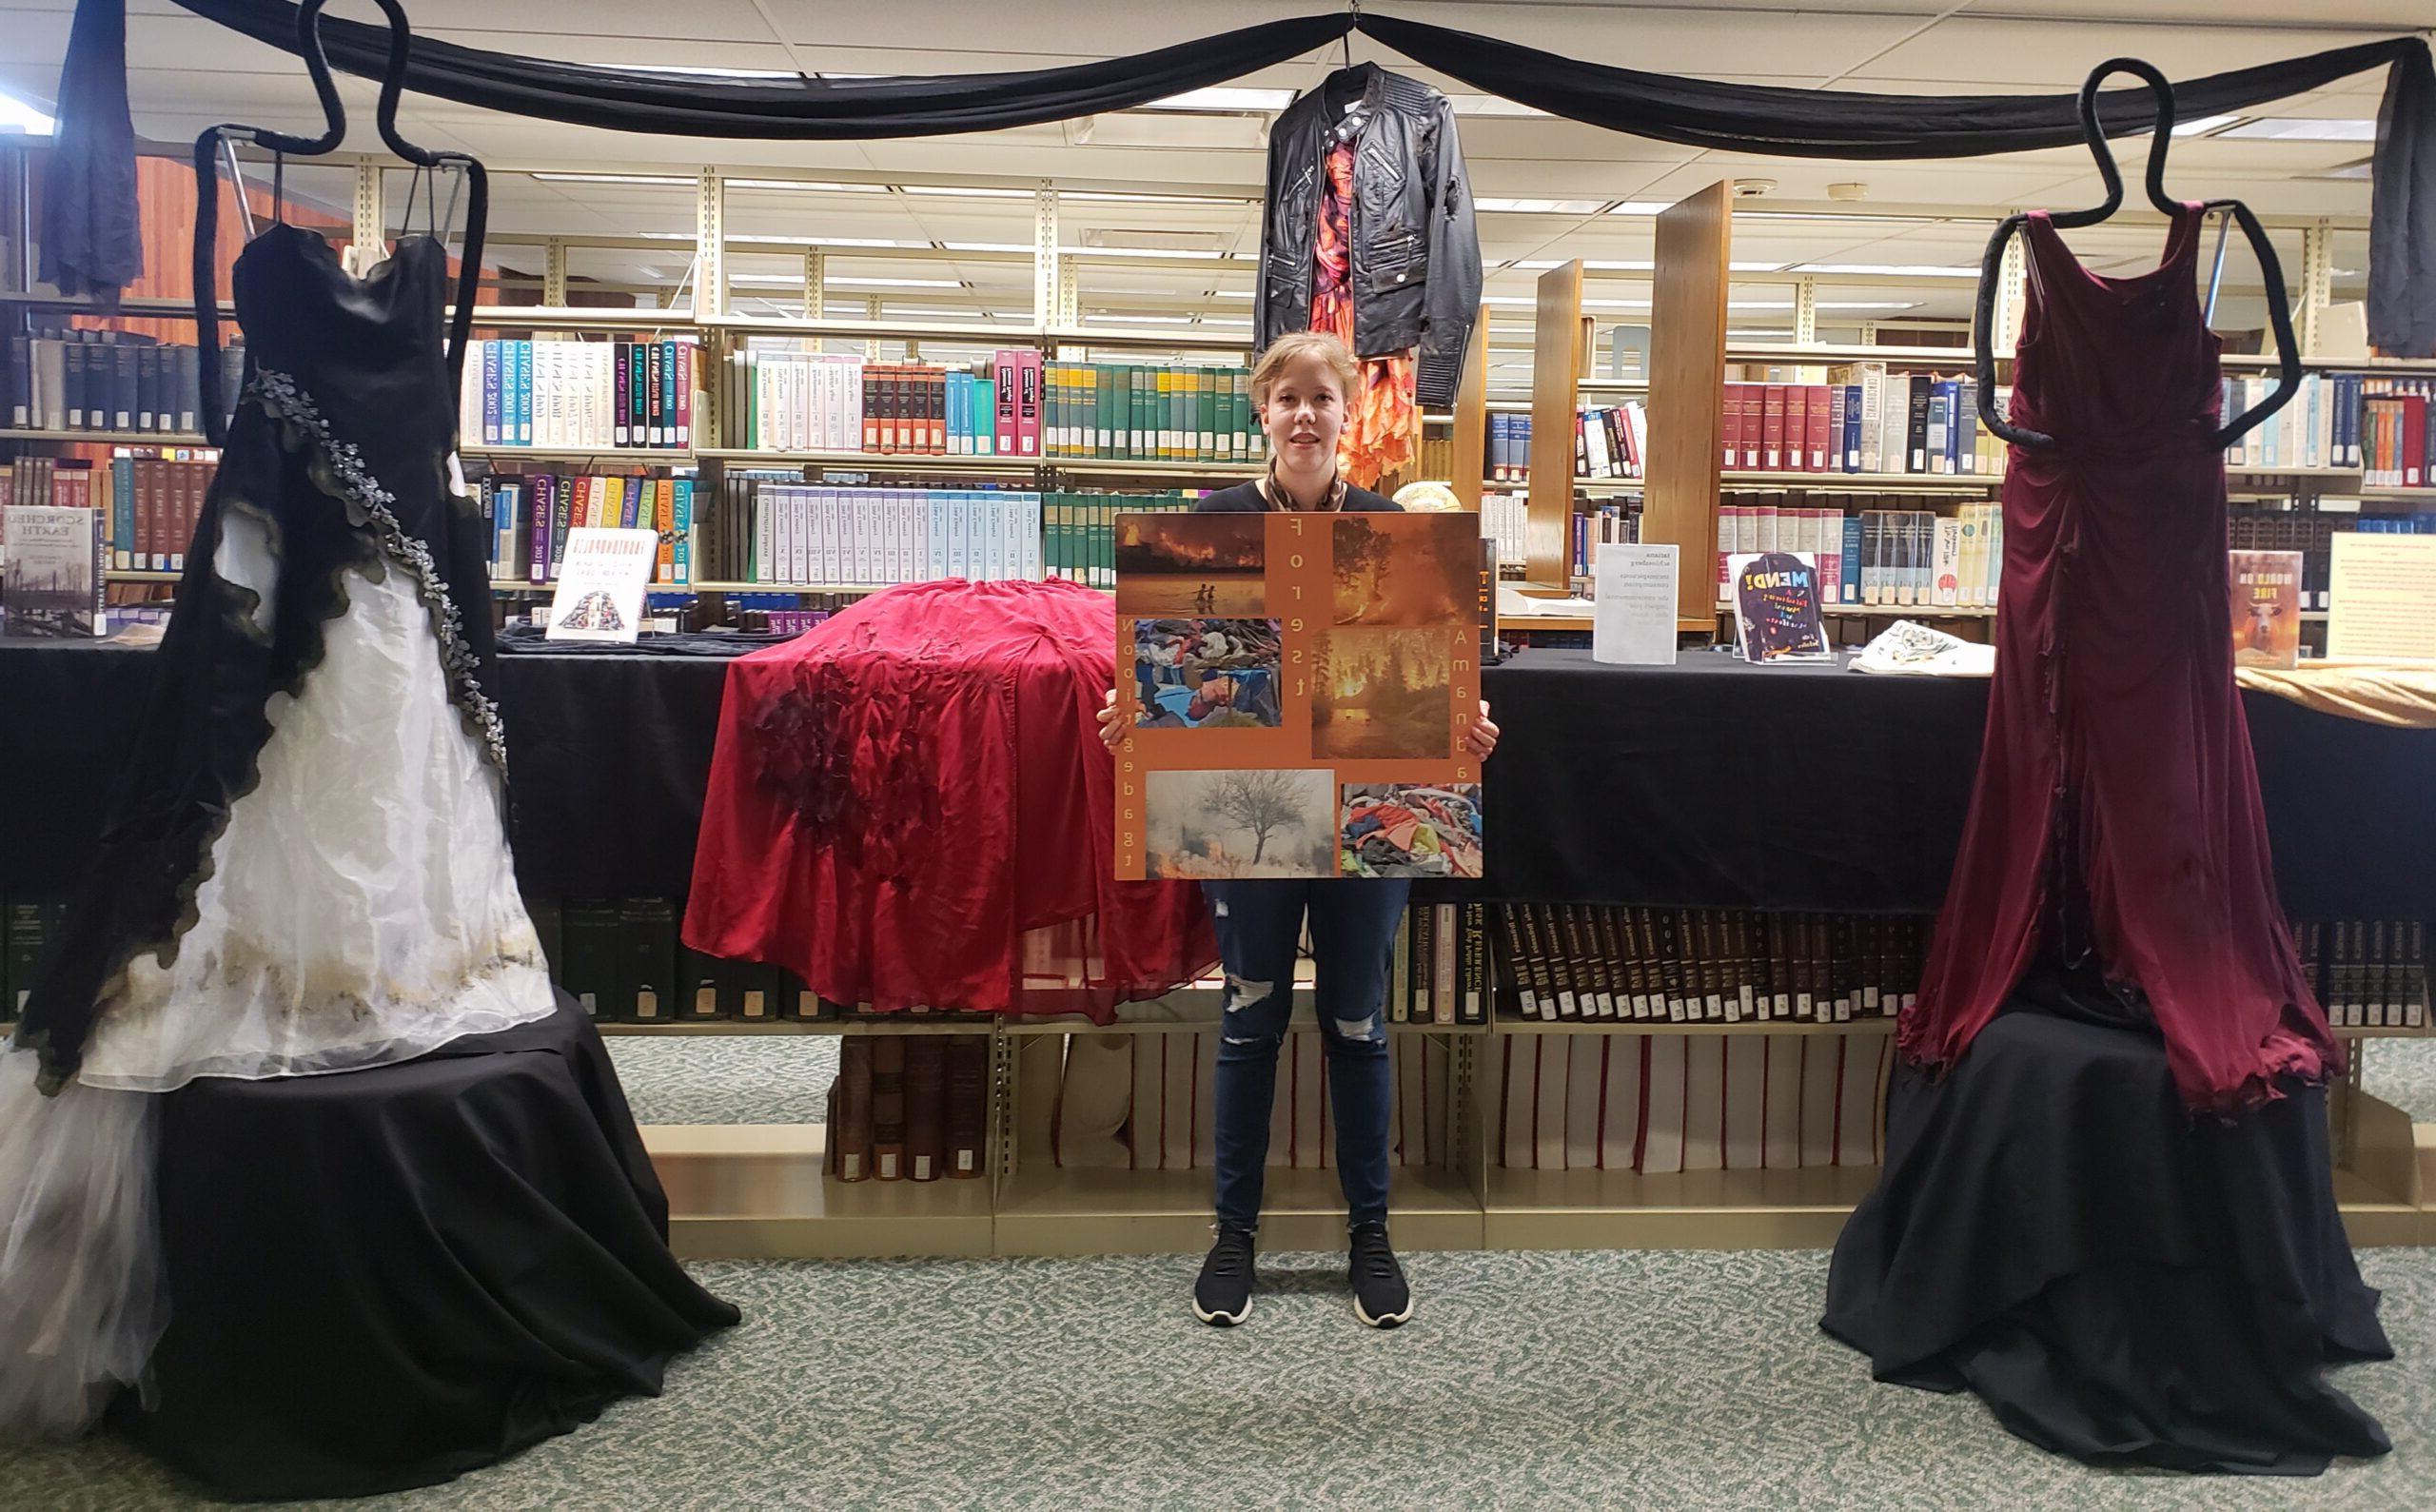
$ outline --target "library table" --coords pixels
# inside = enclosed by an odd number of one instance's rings
[[[1489,897],[1794,910],[1933,912],[1942,895],[1960,832],[1985,717],[1987,684],[1974,680],[1862,676],[1835,665],[1753,668],[1720,654],[1686,651],[1671,668],[1603,667],[1583,651],[1532,648],[1485,672],[1484,689],[1503,736],[1487,774]],[[679,896],[686,891],[726,670],[724,661],[681,656],[521,654],[501,658],[500,698],[508,732],[518,875],[535,896]],[[2436,731],[2396,729],[2328,716],[2265,694],[2245,694],[2283,902],[2296,918],[2436,918]],[[62,892],[101,827],[149,677],[148,653],[91,643],[0,641],[0,894]]]

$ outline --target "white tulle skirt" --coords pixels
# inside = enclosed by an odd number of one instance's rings
[[[349,577],[350,609],[324,626],[324,656],[295,697],[275,697],[257,787],[235,801],[195,898],[197,916],[167,961],[147,952],[108,987],[75,1082],[50,1100],[37,1095],[29,1051],[0,1060],[0,1433],[62,1433],[85,1426],[108,1383],[135,1381],[163,1324],[151,1185],[153,1096],[203,1076],[254,1078],[350,1070],[412,1058],[455,1039],[546,1018],[556,1004],[539,941],[515,884],[498,782],[450,700],[430,619],[404,572]],[[269,558],[249,517],[231,514],[213,565],[224,578],[257,589],[267,607]]]

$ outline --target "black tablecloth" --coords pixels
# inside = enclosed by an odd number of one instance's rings
[[[2092,1463],[2258,1473],[2316,1473],[2333,1457],[2382,1454],[2390,1446],[2380,1426],[2321,1374],[2327,1363],[2392,1357],[2375,1315],[2378,1296],[2361,1281],[2335,1206],[2324,1091],[2307,1087],[2238,1121],[2192,1123],[2176,1095],[2155,1033],[2035,1011],[2036,972],[2010,1010],[1995,1017],[1942,1083],[1899,1068],[1889,1097],[1887,1160],[1878,1185],[1841,1231],[1831,1272],[1824,1327],[1869,1356],[1876,1379],[1940,1391],[1975,1390],[2007,1428],[2041,1446]]]
[[[1687,651],[1672,668],[1603,667],[1584,650],[1527,650],[1486,675],[1485,687],[1503,739],[1487,769],[1487,890],[1497,897],[1657,905],[1867,912],[1935,912],[1945,894],[1985,727],[1985,680],[1867,676],[1831,665],[1754,667],[1719,654]],[[2316,713],[2268,694],[2244,694],[2284,906],[2295,918],[2436,918],[2436,730],[2399,730]]]
[[[1757,668],[1695,651],[1672,668],[1606,668],[1580,650],[1527,650],[1484,674],[1484,688],[1504,735],[1487,769],[1488,894],[1510,898],[1715,907],[1933,912],[1944,894],[1985,719],[1986,684],[1974,680],[1866,677],[1835,668]],[[628,655],[522,655],[501,661],[501,699],[510,743],[518,874],[535,896],[678,896],[686,892],[727,663]],[[2285,907],[2306,918],[2436,918],[2436,731],[2395,730],[2315,713],[2269,695],[2245,695]],[[150,665],[140,651],[0,642],[0,893],[57,891],[99,829]]]
[[[225,1497],[260,1498],[356,1495],[442,1482],[588,1421],[619,1396],[657,1393],[667,1360],[738,1315],[693,1284],[666,1248],[667,1205],[596,1030],[563,994],[559,1014],[533,1026],[462,1040],[411,1063],[338,1074],[251,1082],[206,1078],[168,1095],[161,1124],[158,1187],[171,1321],[152,1358],[149,1408],[123,1397],[114,1422],[145,1447]]]

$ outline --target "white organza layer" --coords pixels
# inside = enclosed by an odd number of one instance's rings
[[[81,1431],[105,1404],[109,1385],[137,1380],[166,1322],[153,1193],[152,1096],[70,1085],[49,1099],[36,1090],[37,1055],[13,1050],[0,1055],[0,1439],[61,1436]]]
[[[436,638],[407,574],[393,570],[382,580],[349,574],[350,609],[324,625],[324,656],[295,697],[273,696],[257,787],[235,802],[196,898],[197,915],[168,967],[141,955],[106,997],[84,1054],[81,1080],[88,1087],[160,1091],[203,1075],[251,1078],[343,1070],[411,1058],[464,1034],[497,1031],[547,1016],[555,1005],[540,943],[515,884],[496,780],[448,697]],[[226,579],[249,585],[269,567],[253,517],[232,511],[214,565]]]

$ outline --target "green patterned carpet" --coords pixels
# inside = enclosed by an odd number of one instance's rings
[[[2038,1452],[2001,1431],[1976,1401],[1870,1384],[1861,1361],[1816,1331],[1824,1253],[1482,1253],[1411,1256],[1421,1310],[1409,1327],[1382,1335],[1354,1323],[1334,1256],[1265,1256],[1266,1289],[1246,1327],[1225,1332],[1195,1325],[1183,1303],[1190,1260],[706,1264],[701,1278],[745,1309],[746,1324],[676,1366],[663,1398],[621,1404],[596,1424],[446,1486],[353,1505],[474,1509],[875,1507],[1208,1508],[1439,1506],[1817,1508],[2408,1508],[2436,1504],[2436,1250],[2367,1251],[2363,1259],[2404,1362],[2346,1369],[2340,1383],[2385,1421],[2397,1451],[2309,1481],[2209,1479],[2098,1472]],[[93,1512],[183,1505],[180,1489],[130,1451],[107,1439],[72,1447],[0,1452],[0,1507]]]

